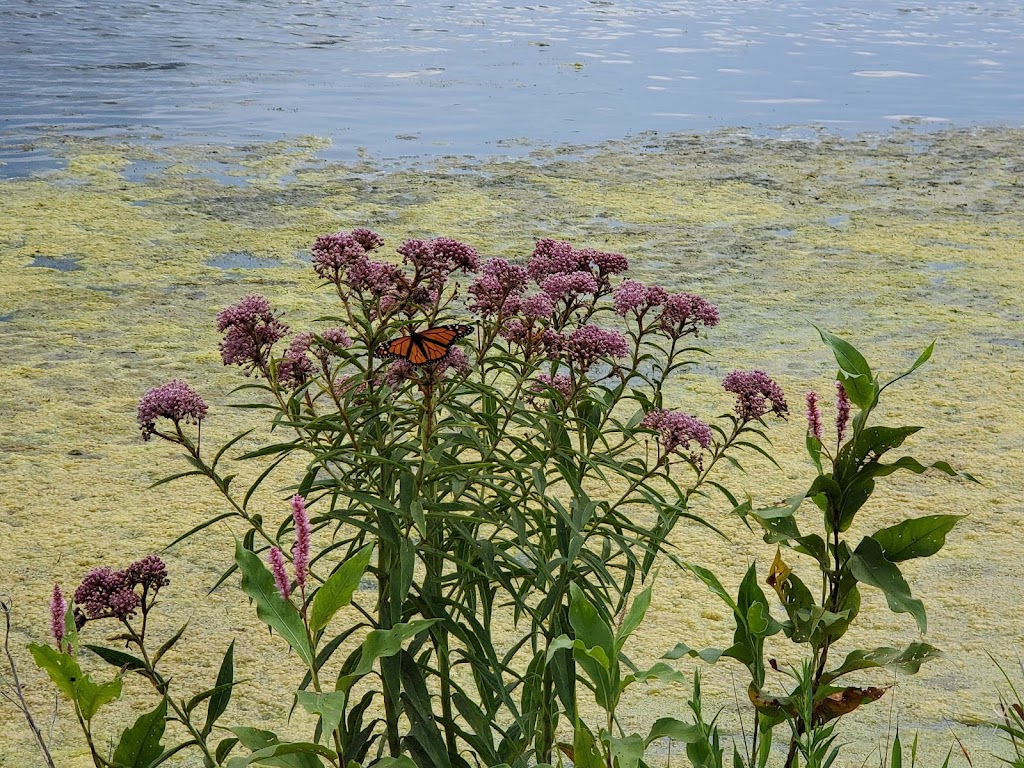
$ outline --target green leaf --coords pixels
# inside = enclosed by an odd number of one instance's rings
[[[339,609],[351,602],[352,595],[358,587],[362,576],[369,562],[374,546],[370,544],[365,546],[341,565],[317,591],[313,599],[310,614],[310,631],[315,633],[325,628]]]
[[[577,585],[574,583],[570,585],[571,597],[569,616],[569,620],[577,638],[581,640],[590,648],[598,647],[602,650],[606,658],[611,659],[617,655],[613,636],[607,621],[600,614],[595,606],[590,602]]]
[[[843,339],[817,327],[822,340],[832,349],[840,369],[839,379],[852,402],[863,410],[869,410],[873,407],[878,390],[867,361],[854,347]]]
[[[163,754],[163,748],[160,742],[166,726],[167,702],[165,697],[153,711],[140,716],[133,725],[123,732],[113,756],[114,763],[125,768],[147,768]]]
[[[860,582],[880,589],[884,594],[890,609],[895,613],[910,612],[914,617],[922,634],[926,631],[926,619],[924,605],[920,600],[912,598],[909,586],[897,566],[886,559],[879,543],[870,537],[864,537],[852,555],[848,563],[849,570]]]
[[[331,733],[337,729],[345,715],[347,693],[343,691],[337,691],[321,693],[299,690],[296,694],[297,701],[309,714],[315,714],[321,717],[323,726],[322,730],[323,734],[330,744]]]
[[[128,671],[137,671],[146,669],[145,661],[133,655],[119,650],[91,644],[87,644],[82,646],[113,666]]]
[[[182,636],[187,627],[189,622],[187,620],[173,636],[160,646],[154,655],[152,661],[152,665],[155,669],[156,665],[166,652],[172,648]]]
[[[670,666],[662,662],[657,662],[647,670],[639,671],[627,676],[628,681],[634,680],[639,681],[658,680],[664,682],[685,682],[686,678],[682,673]]]
[[[88,675],[84,675],[79,681],[76,687],[77,691],[77,700],[82,711],[82,715],[87,721],[92,719],[101,707],[119,698],[122,691],[122,679],[120,675],[105,683],[95,683]]]
[[[604,732],[602,735],[616,764],[617,768],[637,768],[644,752],[644,742],[640,734],[633,734],[620,738]]]
[[[645,745],[649,745],[657,739],[666,737],[684,743],[694,743],[700,741],[703,737],[701,730],[697,725],[689,723],[670,717],[664,717],[657,720],[653,725],[645,741]]]
[[[48,645],[32,643],[28,648],[38,667],[46,672],[52,681],[71,702],[77,701],[77,685],[84,675],[77,661],[72,657]]]
[[[885,667],[907,674],[916,674],[924,662],[943,656],[942,652],[928,643],[914,642],[902,650],[890,647],[879,647],[870,651],[858,650],[850,652],[838,668],[823,675],[822,684],[827,685],[836,679],[851,672],[872,668]]]
[[[299,612],[291,602],[283,599],[277,589],[273,576],[255,553],[243,547],[241,542],[236,540],[235,561],[242,573],[241,585],[244,592],[256,602],[257,615],[261,620],[280,634],[304,661],[307,667],[312,666],[313,657]]]
[[[274,748],[287,746],[273,732],[244,727],[233,727],[229,729],[238,737],[241,744],[253,753],[248,756],[233,758],[228,764],[229,768],[243,768],[254,762],[279,768],[322,768],[323,764],[315,754],[298,752],[287,753],[276,753]],[[311,745],[320,749],[319,745]]]
[[[573,762],[574,768],[605,768],[592,734],[584,724],[577,721],[574,729]]]
[[[417,768],[416,764],[410,757],[403,755],[404,756],[394,757],[386,756],[374,762],[372,768]]]
[[[628,638],[641,624],[651,603],[652,585],[648,585],[633,601],[615,635],[614,649],[616,653],[621,650]]]
[[[385,630],[378,629],[370,631],[363,643],[361,656],[359,664],[353,674],[359,676],[365,675],[372,670],[374,661],[379,658],[392,656],[399,652],[406,641],[424,631],[436,623],[439,619],[431,619],[395,624],[391,629]]]
[[[206,721],[201,732],[203,736],[208,736],[211,732],[216,721],[225,711],[230,701],[234,681],[233,674],[233,655],[234,641],[233,639],[222,660],[215,683],[215,691],[212,695],[208,704]]]
[[[893,563],[917,557],[928,557],[939,551],[945,543],[946,535],[965,515],[932,515],[906,520],[899,524],[876,531],[871,537],[879,543],[886,559]]]

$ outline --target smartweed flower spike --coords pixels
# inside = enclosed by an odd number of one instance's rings
[[[723,389],[736,394],[736,412],[743,422],[759,419],[770,411],[783,418],[789,413],[785,397],[780,387],[764,371],[754,370],[749,372],[735,371],[727,375],[723,381]]]
[[[75,603],[83,607],[85,616],[89,620],[108,618],[114,618],[125,621],[132,617],[141,604],[140,598],[134,591],[125,571],[114,571],[110,566],[104,566],[88,572],[74,594]]]
[[[137,420],[141,427],[143,440],[148,440],[156,431],[156,419],[161,418],[169,418],[177,427],[182,421],[197,424],[206,416],[208,408],[200,396],[184,381],[174,379],[167,383],[150,389],[144,395],[137,408]]]
[[[850,415],[850,401],[847,393],[841,382],[837,381],[835,383],[837,394],[837,415],[836,419],[837,435],[838,444],[841,445],[844,438]]]
[[[821,419],[821,415],[818,404],[818,394],[812,390],[806,393],[806,400],[808,427],[809,433],[815,437],[819,442],[823,440],[823,432]]]
[[[275,316],[267,298],[254,294],[245,297],[239,302],[224,309],[217,316],[217,330],[225,334],[219,346],[224,365],[239,365],[248,376],[255,369],[267,373],[271,346],[288,333],[288,327]]]
[[[268,559],[277,589],[284,600],[288,600],[290,593],[290,583],[286,573],[284,557],[280,549],[273,547],[269,550]]]
[[[295,542],[292,553],[296,576],[296,581],[301,588],[305,586],[309,562],[311,530],[304,497],[300,495],[294,495],[291,500],[291,507],[295,530]]]
[[[58,650],[64,651],[65,623],[68,606],[59,585],[55,584],[52,593],[50,608],[51,616],[51,630],[57,646]]]

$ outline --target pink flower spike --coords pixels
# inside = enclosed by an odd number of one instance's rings
[[[51,628],[54,639],[55,638],[58,650],[64,651],[63,641],[65,636],[65,624],[68,605],[59,586],[55,584],[52,592],[51,603]]]
[[[296,581],[301,588],[305,586],[309,562],[310,544],[310,525],[304,497],[296,494],[291,500],[291,506],[295,529],[296,540],[293,549],[293,561],[296,573]]]
[[[809,391],[806,395],[807,416],[809,433],[815,437],[819,442],[823,440],[823,432],[821,420],[821,414],[818,405],[818,397],[817,393],[813,391]]]
[[[837,414],[836,423],[838,444],[842,444],[850,416],[850,401],[847,393],[841,382],[837,381],[835,383],[837,394]]]
[[[283,555],[280,549],[273,547],[269,550],[268,559],[274,578],[278,590],[284,600],[288,600],[290,593],[290,583],[285,570],[285,563]]]

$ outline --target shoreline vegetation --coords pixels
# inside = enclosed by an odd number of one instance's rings
[[[439,160],[424,168],[381,170],[370,162],[330,166],[316,160],[317,139],[234,150],[206,147],[158,149],[86,139],[53,140],[51,152],[67,159],[67,168],[36,177],[0,181],[5,203],[0,208],[0,328],[11,355],[1,401],[5,512],[1,517],[0,587],[14,602],[11,639],[30,704],[45,717],[53,691],[23,649],[47,639],[49,597],[55,582],[73,586],[90,569],[158,551],[212,512],[219,502],[201,482],[147,489],[177,465],[173,447],[139,442],[134,409],[143,392],[177,375],[202,384],[203,394],[222,415],[203,422],[203,444],[224,443],[250,416],[227,414],[239,378],[220,363],[215,313],[249,293],[268,293],[295,328],[330,311],[328,294],[309,290],[309,245],[318,234],[366,226],[384,235],[391,249],[405,237],[451,236],[489,255],[523,262],[534,239],[551,238],[629,255],[631,277],[704,296],[718,306],[722,321],[700,341],[711,354],[665,396],[676,404],[701,403],[705,418],[729,410],[730,399],[717,384],[730,369],[765,367],[791,397],[793,416],[770,431],[781,473],[754,458],[728,477],[730,487],[767,505],[785,497],[809,475],[798,403],[806,389],[828,392],[834,371],[812,323],[848,338],[890,377],[908,368],[926,343],[937,338],[935,357],[882,404],[884,421],[925,427],[918,453],[976,474],[981,486],[898,476],[877,492],[871,526],[890,525],[907,516],[965,514],[938,557],[906,563],[906,578],[929,605],[927,641],[946,653],[915,676],[898,677],[886,701],[853,713],[843,725],[844,765],[877,764],[878,745],[898,729],[905,745],[920,731],[920,764],[939,765],[957,735],[979,766],[1006,750],[988,725],[1006,683],[987,653],[1011,668],[1024,635],[1017,574],[1024,422],[1008,405],[1024,371],[1018,250],[1024,231],[1020,129],[959,129],[805,141],[751,138],[725,132],[703,136],[650,136],[583,149],[544,150],[525,160]],[[230,589],[207,596],[232,536],[224,525],[162,554],[172,575],[152,630],[167,636],[189,618],[181,677],[214,678],[223,648],[235,636],[238,677],[261,676],[232,702],[233,723],[282,722],[288,709],[279,692],[294,684],[287,654]],[[631,642],[647,663],[665,651],[665,638],[684,638],[695,647],[723,644],[731,634],[730,615],[696,579],[666,564],[658,575],[650,612]],[[733,540],[727,543],[696,525],[677,528],[671,540],[681,558],[713,568],[731,593],[753,561],[766,572],[766,547],[721,503],[706,501],[698,511]],[[904,645],[920,638],[913,621],[893,620],[880,593],[865,593],[857,646]],[[619,713],[628,725],[650,723],[647,713],[686,708],[687,686],[656,683],[627,692]],[[729,736],[737,731],[734,683],[725,665],[703,669],[706,704]],[[53,732],[57,765],[90,765],[65,702]],[[0,736],[0,766],[29,764],[37,755],[28,729],[12,728]],[[106,726],[126,722],[134,700],[129,691],[99,717]]]

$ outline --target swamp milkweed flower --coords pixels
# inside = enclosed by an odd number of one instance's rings
[[[238,365],[248,374],[257,369],[266,372],[271,346],[288,333],[288,327],[275,316],[268,299],[260,295],[252,294],[245,297],[237,303],[226,308],[217,315],[217,330],[225,334],[219,346],[224,365]]]
[[[156,431],[156,419],[161,418],[171,419],[177,429],[181,422],[199,424],[206,415],[208,410],[207,406],[201,397],[184,381],[174,378],[168,383],[152,388],[145,393],[137,406],[137,420],[142,430],[142,438],[147,441]]]
[[[724,389],[736,395],[736,413],[743,422],[759,419],[770,411],[783,418],[788,414],[788,407],[782,388],[762,370],[746,371],[734,371],[724,378],[722,384]]]
[[[692,442],[700,447],[690,451],[690,459],[696,463],[699,459],[699,451],[710,447],[713,439],[711,428],[703,422],[683,412],[664,409],[656,409],[647,413],[640,422],[641,427],[659,432],[659,443],[665,456],[680,449],[687,450]]]

